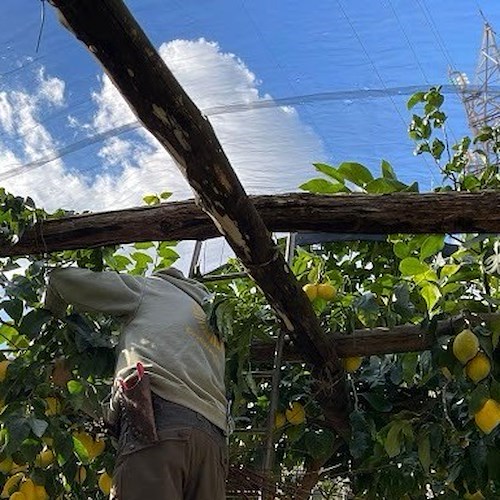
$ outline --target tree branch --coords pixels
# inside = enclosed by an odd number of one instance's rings
[[[303,232],[308,231],[334,233],[364,234],[431,233],[500,233],[500,192],[465,193],[460,192],[419,194],[411,193],[396,193],[385,195],[352,194],[348,195],[321,195],[298,193],[250,197],[267,227],[270,231]],[[17,245],[0,244],[0,256],[12,256],[135,242],[162,240],[204,240],[220,234],[208,216],[191,200],[166,203],[156,206],[80,215],[45,221],[24,233]]]

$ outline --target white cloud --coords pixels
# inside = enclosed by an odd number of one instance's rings
[[[207,113],[224,149],[243,184],[250,193],[270,193],[296,190],[299,182],[297,172],[302,171],[307,178],[312,171],[308,165],[324,156],[321,142],[291,107],[258,107],[259,101],[272,99],[269,95],[260,95],[258,79],[237,56],[222,52],[218,44],[201,39],[197,41],[176,40],[162,45],[159,51],[183,87],[203,112]],[[94,160],[102,165],[99,175],[93,177],[70,170],[60,158],[6,180],[2,184],[12,192],[33,197],[37,203],[49,209],[62,207],[78,210],[116,209],[140,204],[144,193],[173,191],[176,199],[191,197],[192,193],[171,159],[154,138],[143,128],[135,132],[105,140]],[[0,141],[0,175],[17,165],[42,158],[57,156],[57,149],[68,144],[59,144],[40,120],[41,112],[51,108],[64,106],[65,83],[59,79],[47,76],[42,69],[38,75],[38,88],[34,95],[20,90],[0,93],[0,126],[7,135],[21,135],[21,147],[14,150]],[[74,127],[93,135],[137,120],[106,75],[102,76],[100,89],[92,94],[94,112],[92,118],[70,116],[64,124],[68,131],[65,137],[71,137]],[[247,110],[234,112],[226,106],[246,105]]]

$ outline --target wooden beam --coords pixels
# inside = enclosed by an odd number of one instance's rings
[[[305,359],[315,367],[315,376],[321,385],[317,394],[327,422],[341,434],[348,433],[349,399],[342,366],[333,345],[321,328],[310,302],[303,292],[285,260],[275,245],[262,219],[244,191],[209,122],[202,114],[177,81],[122,0],[50,0],[62,22],[87,48],[98,60],[138,118],[174,159],[196,195],[196,202],[209,216],[264,293]]]
[[[305,231],[358,234],[439,233],[500,233],[500,192],[467,193],[463,192],[444,193],[396,193],[384,195],[353,194],[347,195],[319,195],[304,193],[294,193],[278,195],[255,196],[250,198],[270,231]],[[219,232],[208,216],[191,200],[177,202],[170,202],[152,207],[142,207],[123,210],[81,215],[46,221],[25,233],[17,245],[11,246],[0,243],[0,256],[20,255],[134,242],[162,240],[202,240],[218,236]]]
[[[338,355],[342,358],[354,356],[364,356],[423,351],[431,349],[439,337],[456,335],[464,328],[466,324],[463,316],[458,316],[445,320],[438,321],[434,332],[432,333],[418,325],[401,325],[390,328],[380,327],[369,329],[359,329],[350,334],[333,333],[332,336]],[[251,345],[251,361],[257,363],[269,363],[272,359],[275,348],[275,344],[271,342],[259,342]],[[283,360],[289,362],[303,362],[300,352],[289,342],[284,345]],[[475,321],[483,322],[497,321],[500,317],[499,313],[479,314]]]

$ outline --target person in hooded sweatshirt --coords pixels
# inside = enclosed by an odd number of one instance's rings
[[[149,277],[134,276],[115,272],[94,272],[86,269],[70,267],[51,270],[44,305],[56,315],[62,316],[70,304],[78,311],[103,313],[120,319],[122,328],[117,347],[115,380],[127,380],[135,371],[138,363],[143,365],[150,381],[152,405],[158,439],[154,443],[142,441],[123,421],[120,429],[117,461],[113,477],[111,499],[128,500],[144,499],[153,500],[217,500],[225,498],[225,481],[227,470],[227,449],[226,444],[227,422],[224,376],[225,358],[224,343],[209,326],[203,306],[210,295],[200,283],[186,277],[177,269],[171,268],[157,272]]]

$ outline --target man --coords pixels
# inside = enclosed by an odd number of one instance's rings
[[[127,417],[127,407],[121,414],[118,457],[113,479],[111,498],[121,500],[217,500],[225,498],[225,478],[227,465],[226,444],[226,403],[224,383],[225,352],[223,343],[209,327],[203,307],[208,297],[208,291],[196,281],[185,278],[181,272],[173,268],[158,272],[149,277],[134,276],[112,272],[95,272],[78,268],[58,268],[51,271],[45,301],[46,307],[55,314],[62,315],[70,303],[77,311],[100,312],[119,318],[123,325],[117,349],[115,381],[126,381],[136,376],[136,366],[144,366],[151,384],[152,406],[158,439],[153,442],[144,439],[138,424]]]

